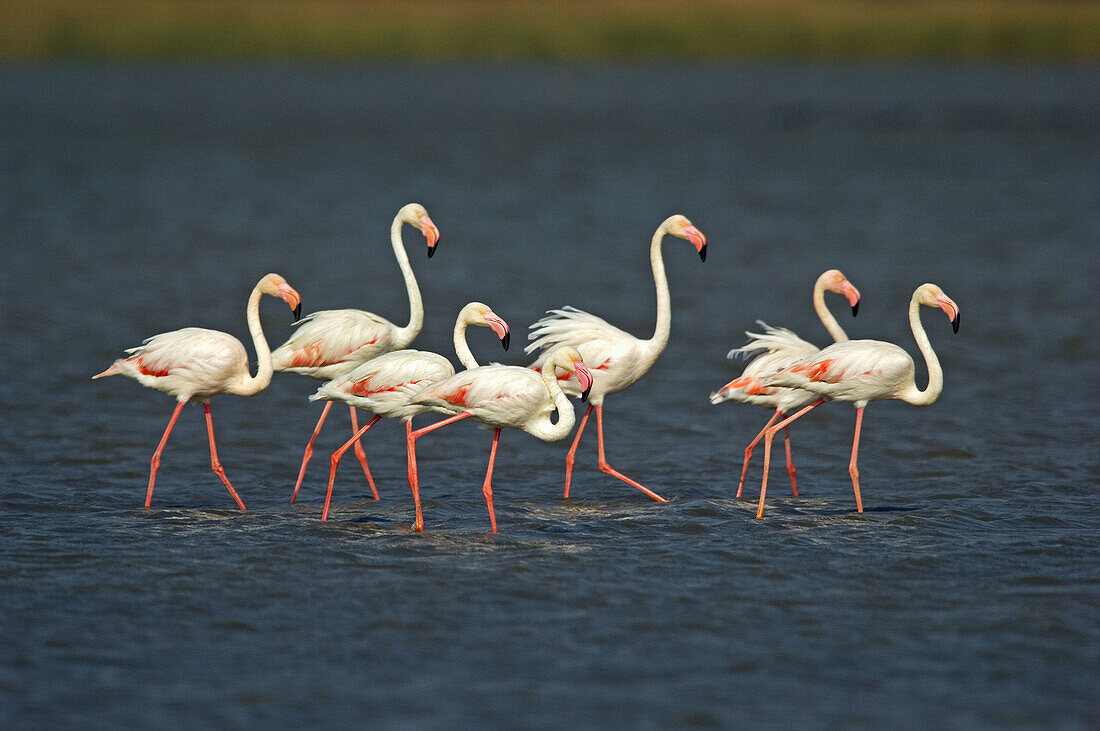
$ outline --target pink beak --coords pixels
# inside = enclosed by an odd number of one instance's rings
[[[848,300],[853,312],[853,316],[857,315],[861,296],[857,288],[854,287],[848,280],[844,280],[841,285],[842,292]]]
[[[586,401],[593,383],[593,375],[587,366],[582,361],[575,361],[575,375],[582,389],[581,400]]]
[[[440,237],[439,231],[428,215],[421,215],[419,219],[421,231],[427,240],[429,259],[434,253],[435,247]]]
[[[948,317],[953,329],[954,334],[958,332],[960,321],[960,311],[958,307],[950,298],[943,294],[937,295],[937,301],[940,307]]]
[[[501,341],[504,349],[507,350],[509,346],[510,336],[509,327],[505,321],[494,313],[485,313],[484,318],[489,326]]]
[[[684,232],[690,242],[694,245],[703,261],[706,259],[706,237],[700,230],[693,225],[684,226]]]
[[[288,283],[284,282],[278,286],[280,297],[292,308],[295,323],[299,320],[301,315],[301,296]]]

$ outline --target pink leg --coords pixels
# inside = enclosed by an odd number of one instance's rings
[[[185,403],[180,401],[175,409],[166,428],[166,429],[151,460],[151,464],[145,508],[149,510],[154,487],[156,474],[159,467],[161,455],[170,434]]]
[[[357,439],[354,444],[355,448],[355,454],[361,465],[373,495],[374,500],[378,501],[380,498],[367,463],[365,452],[360,441]],[[349,405],[351,416],[352,429],[355,433],[359,430],[356,411],[354,406]],[[382,417],[375,415],[370,422],[368,426],[372,425]]]
[[[491,481],[501,429],[495,429],[489,460],[488,467],[482,491],[485,497],[493,533],[497,533],[497,529],[493,501],[493,494],[491,485]]]
[[[566,457],[566,471],[565,480],[564,499],[568,499],[570,490],[571,481],[571,477],[575,461],[575,455],[582,435],[594,406],[589,404],[577,430],[576,436]]]
[[[407,444],[408,476],[416,508],[416,520],[414,524],[414,531],[423,532],[423,521],[420,508],[418,474],[415,451],[415,441],[421,436],[449,424],[471,416],[470,412],[464,412],[455,416],[446,418],[415,431],[411,430],[411,423],[407,423]]]
[[[333,453],[330,459],[330,473],[327,493],[321,519],[323,521],[327,520],[336,471],[340,460],[346,451],[354,445],[359,443],[360,438],[382,417],[376,416],[360,429],[356,430],[350,440]]]
[[[748,446],[745,448],[742,468],[738,487],[736,497],[741,498],[747,472],[754,449],[764,435],[766,430],[778,419],[783,416],[783,412],[777,409],[769,420]]]
[[[217,455],[212,423],[212,415],[210,405],[206,403],[203,404],[206,422],[209,438],[209,442],[211,457],[211,465],[213,470],[226,487],[236,503],[241,510],[246,510],[245,506],[228,479],[224,470],[220,463]]]
[[[811,410],[824,403],[824,399],[819,399],[787,418],[767,429],[765,435],[765,450],[763,476],[756,518],[762,518],[770,463],[770,454],[772,441],[775,435],[780,429],[784,429],[791,423]]]
[[[300,469],[290,502],[294,503],[302,483],[307,466],[313,454],[313,448],[320,431],[332,405],[333,401],[327,401],[310,439],[305,449]]]
[[[642,485],[633,479],[627,477],[610,466],[605,458],[602,419],[602,405],[595,406],[597,421],[598,451],[599,468],[602,472],[609,474],[633,486],[658,502],[667,502],[667,500]]]
[[[864,409],[861,407],[857,409],[857,418],[855,427],[853,444],[849,468],[849,472],[853,483],[853,487],[857,506],[857,512],[863,513],[859,482],[859,473],[857,467],[857,458],[862,418]]]
[[[796,479],[796,470],[793,464],[791,456],[791,448],[788,428],[784,426],[786,460],[788,473],[790,477],[792,488],[792,493],[797,498],[798,494]]]

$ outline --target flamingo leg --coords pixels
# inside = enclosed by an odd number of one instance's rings
[[[423,532],[423,520],[419,495],[418,477],[415,450],[415,444],[412,435],[411,419],[406,422],[407,456],[408,479],[414,500],[415,512],[414,530],[418,532]]]
[[[224,470],[220,462],[217,454],[212,422],[212,413],[209,403],[204,403],[203,405],[208,434],[211,457],[211,466],[213,470],[226,487],[239,508],[245,510],[245,506],[228,479]]]
[[[770,454],[772,441],[776,433],[811,410],[824,403],[824,399],[819,399],[800,410],[793,415],[783,420],[766,430],[765,437],[765,450],[763,475],[756,518],[762,518],[770,463]]]
[[[857,408],[857,416],[854,434],[853,444],[849,468],[849,472],[852,480],[857,508],[857,512],[863,513],[859,482],[859,474],[857,466],[857,458],[863,412],[863,407]]]
[[[149,510],[154,487],[156,474],[159,468],[161,455],[170,434],[186,402],[180,402],[175,409],[151,460],[150,469],[150,475],[148,484],[147,495],[144,507]]]
[[[597,419],[598,453],[599,469],[603,472],[619,479],[636,488],[658,502],[668,502],[664,498],[632,479],[612,468],[605,458],[602,417],[602,405],[597,405],[595,408]]]
[[[330,459],[330,473],[327,493],[321,519],[322,521],[326,521],[332,495],[335,476],[340,460],[346,451],[354,445],[360,444],[359,439],[382,417],[376,415],[366,424],[362,428],[357,430],[349,440],[333,453]]]
[[[791,456],[791,448],[788,428],[784,426],[785,446],[786,460],[787,470],[790,477],[792,488],[792,495],[798,497],[798,492],[796,480],[796,470],[793,464]]]
[[[313,448],[320,431],[332,405],[333,401],[327,401],[310,439],[305,449],[300,469],[290,502],[294,503],[302,483],[307,466],[313,454]]]
[[[777,409],[769,420],[748,446],[745,448],[743,462],[736,498],[741,498],[748,468],[755,448],[767,430],[775,421],[783,416],[783,412]]]
[[[360,441],[357,438],[354,444],[356,456],[361,465],[373,495],[374,500],[377,502],[380,498],[367,463],[365,452]],[[355,407],[349,404],[349,408],[351,413],[351,421],[353,433],[359,431],[357,416]],[[375,415],[368,425],[372,425],[382,417]]]
[[[575,461],[575,455],[590,414],[595,406],[589,404],[577,430],[575,438],[566,456],[566,469],[564,494],[563,499],[568,499],[570,490],[571,481],[571,477]]]
[[[423,521],[420,507],[418,477],[418,471],[415,452],[415,441],[421,436],[449,424],[471,416],[470,412],[463,413],[444,419],[414,431],[411,428],[411,422],[407,422],[407,445],[408,477],[413,495],[416,508],[416,517],[413,529],[417,532],[423,532]]]
[[[491,481],[501,429],[495,429],[489,460],[488,467],[482,490],[485,497],[493,534],[497,532],[497,526],[495,516],[493,501],[493,495]]]

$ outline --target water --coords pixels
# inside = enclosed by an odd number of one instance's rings
[[[0,651],[0,720],[18,726],[322,725],[423,726],[1094,726],[1100,723],[1098,577],[1096,280],[1100,277],[1100,81],[1095,68],[725,68],[551,69],[115,68],[66,66],[0,71],[0,220],[5,378],[0,383],[0,602],[7,630]],[[416,234],[406,234],[428,313],[417,346],[447,352],[454,315],[467,300],[484,300],[512,324],[514,347],[504,355],[488,330],[470,333],[475,353],[519,364],[523,330],[547,308],[573,303],[643,336],[652,330],[654,301],[646,251],[651,231],[671,212],[686,213],[710,238],[706,264],[675,238],[665,244],[673,302],[673,338],[651,373],[606,404],[609,461],[671,499],[662,506],[595,470],[595,444],[583,444],[571,501],[560,500],[565,444],[546,445],[520,433],[504,433],[495,480],[500,534],[491,536],[480,488],[490,435],[466,423],[431,435],[420,448],[427,532],[413,535],[399,424],[380,423],[366,443],[383,499],[374,503],[352,459],[342,465],[329,524],[318,522],[327,455],[348,433],[345,411],[335,408],[297,505],[287,503],[303,445],[321,407],[305,402],[316,383],[281,374],[260,397],[214,399],[221,459],[250,510],[239,514],[209,468],[200,409],[186,408],[165,453],[151,511],[141,509],[150,456],[173,402],[126,379],[88,380],[127,347],[154,333],[195,324],[246,336],[243,300],[262,273],[280,271],[302,292],[306,310],[356,305],[402,321],[408,310],[386,238],[393,212],[412,199],[425,204],[444,235],[430,263]],[[851,336],[893,340],[915,353],[904,308],[920,282],[938,282],[964,312],[958,336],[938,311],[923,316],[946,373],[943,397],[929,409],[874,403],[867,411],[861,450],[864,514],[856,514],[846,467],[854,417],[848,405],[824,407],[791,431],[802,497],[790,498],[782,468],[774,469],[765,521],[753,521],[760,453],[743,500],[733,499],[742,448],[768,417],[762,408],[707,404],[707,395],[738,372],[723,356],[760,317],[823,343],[808,300],[817,273],[838,266],[864,294],[858,319],[832,303]],[[291,332],[285,305],[267,300],[261,314],[273,343]]]

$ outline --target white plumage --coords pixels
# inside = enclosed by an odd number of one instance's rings
[[[278,296],[290,305],[296,317],[300,314],[301,297],[279,274],[268,274],[256,284],[247,303],[247,320],[258,359],[257,376],[251,376],[248,369],[248,357],[242,342],[224,332],[192,327],[155,335],[145,340],[142,345],[126,350],[129,356],[115,361],[109,368],[93,377],[94,379],[118,374],[133,378],[144,386],[175,396],[178,403],[151,461],[150,474],[145,507],[150,505],[161,454],[183,406],[193,400],[203,403],[209,437],[212,468],[242,511],[245,506],[227,478],[217,456],[209,400],[220,393],[250,396],[264,390],[270,382],[273,371],[270,351],[259,320],[259,300],[262,295]]]
[[[802,339],[790,330],[770,327],[758,320],[765,329],[763,333],[745,332],[750,339],[745,346],[728,351],[727,357],[732,358],[761,350],[765,351],[752,359],[738,378],[726,384],[709,398],[712,404],[734,401],[761,406],[775,411],[765,426],[745,448],[743,462],[736,497],[741,497],[748,468],[754,449],[768,428],[787,413],[811,403],[817,396],[806,390],[764,384],[765,379],[791,364],[818,352],[818,347]],[[824,292],[829,291],[846,296],[854,316],[858,311],[860,296],[858,291],[839,270],[832,269],[822,273],[815,282],[812,300],[814,309],[825,328],[837,343],[848,340],[848,336],[825,305]],[[784,429],[788,473],[790,477],[793,495],[798,496],[796,473],[791,457],[789,430]]]
[[[572,471],[576,449],[590,414],[596,410],[599,463],[600,470],[626,482],[658,501],[665,501],[662,497],[611,467],[604,457],[602,429],[602,409],[604,397],[629,387],[650,369],[667,344],[671,321],[670,296],[661,251],[662,238],[667,234],[690,241],[705,261],[706,237],[683,215],[674,215],[662,222],[651,239],[650,256],[657,297],[657,317],[654,335],[651,339],[642,340],[612,325],[602,318],[572,307],[553,310],[531,326],[530,341],[524,352],[544,351],[531,367],[538,370],[547,362],[547,350],[564,345],[575,348],[591,370],[594,380],[591,388],[590,403],[566,458],[564,498],[569,498]],[[580,393],[576,378],[570,377],[561,381],[564,392],[574,396]]]
[[[909,308],[910,327],[927,366],[929,381],[925,389],[918,388],[915,382],[915,365],[910,355],[900,347],[884,341],[861,340],[836,343],[807,358],[797,361],[765,380],[765,386],[779,386],[804,389],[816,395],[816,400],[777,424],[766,429],[764,471],[756,518],[762,517],[768,477],[771,443],[776,432],[827,400],[852,402],[858,409],[849,468],[858,511],[862,512],[857,457],[863,410],[871,400],[898,400],[917,406],[928,406],[936,401],[943,388],[943,371],[920,321],[919,310],[921,305],[941,308],[947,315],[954,331],[958,331],[960,316],[959,308],[937,285],[926,282],[914,291]]]

